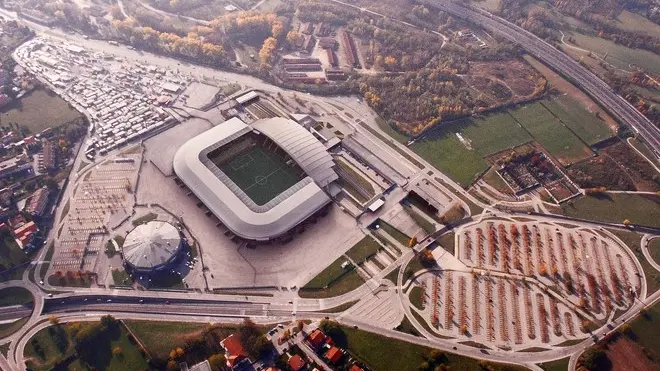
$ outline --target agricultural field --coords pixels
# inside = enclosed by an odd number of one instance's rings
[[[563,31],[567,38],[571,37],[575,39],[575,46],[589,50],[601,57],[607,54],[607,62],[612,64],[621,69],[630,70],[629,64],[634,64],[654,74],[660,74],[660,56],[642,49],[632,49],[605,39],[597,37],[585,35],[577,32],[567,31]],[[581,52],[582,56],[588,53]]]
[[[523,350],[531,346],[558,344],[566,341],[584,339],[587,335],[583,325],[585,319],[593,322],[602,321],[614,311],[628,308],[635,298],[629,295],[630,288],[639,292],[641,285],[633,255],[608,234],[565,224],[540,223],[510,219],[489,219],[465,225],[457,230],[455,256],[465,265],[465,269],[456,266],[449,270],[425,273],[417,279],[419,290],[409,291],[409,295],[421,295],[421,298],[410,298],[411,302],[421,303],[423,309],[416,311],[428,322],[437,336],[448,336],[484,344],[506,344],[516,350]],[[559,297],[549,295],[545,290],[550,285]]]
[[[15,103],[0,109],[1,123],[5,125],[12,123],[21,127],[26,127],[30,132],[35,134],[40,132],[49,127],[55,128],[74,121],[82,117],[82,115],[61,98],[49,91],[42,89],[37,89],[25,96]]]
[[[560,161],[563,165],[567,165],[588,157],[592,154],[590,150],[580,139],[564,126],[561,123],[549,110],[545,108],[541,102],[534,103],[517,109],[511,112],[512,116],[552,155]]]

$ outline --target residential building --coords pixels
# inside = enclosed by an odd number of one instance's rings
[[[39,166],[39,170],[42,172],[53,171],[56,167],[56,160],[57,158],[55,145],[52,143],[44,140],[42,150],[39,155],[38,160]]]
[[[297,371],[305,369],[307,365],[305,361],[300,355],[296,354],[290,358],[288,362],[293,371]]]
[[[249,363],[248,355],[243,346],[240,340],[236,334],[232,334],[220,342],[220,345],[224,348],[227,362],[227,366],[234,370],[240,369],[245,365]]]
[[[46,187],[42,187],[33,193],[25,207],[24,211],[33,216],[38,217],[42,217],[46,209],[48,202],[48,197],[50,193]]]
[[[338,348],[333,346],[325,353],[325,357],[329,362],[334,364],[340,361],[343,356],[343,354],[342,350]]]
[[[24,249],[29,246],[36,232],[39,230],[37,225],[33,221],[29,221],[31,222],[26,223],[19,227],[14,230],[14,237],[16,242],[21,249]]]

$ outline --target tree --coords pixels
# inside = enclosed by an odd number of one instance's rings
[[[117,346],[113,348],[112,353],[113,355],[117,357],[121,357],[123,352],[121,347]]]
[[[624,219],[623,224],[627,226],[631,224],[631,221],[628,219]]]
[[[590,348],[585,351],[583,355],[582,364],[584,367],[590,370],[598,370],[607,369],[606,365],[609,363],[606,353],[599,347]]]
[[[48,317],[48,319],[52,326],[53,325],[59,325],[60,322],[58,317],[52,315]]]
[[[298,47],[300,44],[302,39],[301,35],[297,32],[292,30],[287,33],[287,35],[286,39],[290,46],[293,47]]]
[[[179,347],[177,348],[176,349],[176,357],[179,358],[183,357],[185,353],[184,354],[184,350],[180,347]]]
[[[169,360],[167,364],[167,369],[168,371],[172,371],[176,369],[177,367],[177,363],[173,360]]]
[[[218,354],[220,353],[216,354],[213,354],[208,360],[212,370],[214,371],[218,371],[223,369],[226,363],[226,358],[224,354]]]
[[[304,321],[300,320],[299,320],[297,324],[297,327],[299,331],[302,331],[303,330],[305,325]]]
[[[273,37],[268,37],[263,43],[262,47],[259,53],[261,63],[268,66],[272,64],[274,56],[275,51],[277,46],[277,40]]]

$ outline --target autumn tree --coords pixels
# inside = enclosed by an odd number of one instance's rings
[[[261,64],[269,67],[272,63],[274,58],[274,54],[277,46],[277,41],[274,37],[270,37],[265,40],[259,53]]]
[[[208,360],[211,368],[214,371],[218,371],[223,370],[226,362],[226,358],[224,354],[221,354],[217,353],[219,354],[214,354],[210,356]]]

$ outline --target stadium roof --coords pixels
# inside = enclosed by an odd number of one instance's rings
[[[270,138],[291,156],[308,175],[302,180],[264,205],[258,206],[230,179],[207,158],[208,153],[253,130],[238,118],[233,118],[189,140],[176,153],[173,165],[176,174],[201,201],[236,235],[250,240],[268,240],[285,233],[312,215],[330,202],[330,198],[314,181],[312,174],[322,182],[328,182],[333,177],[325,170],[329,167],[323,156],[314,155],[314,151],[307,155],[299,146],[301,142],[313,147],[314,143],[305,139],[307,135],[319,144],[327,157],[331,160],[325,149],[311,134],[294,122],[283,119],[268,119],[257,122],[259,131]],[[300,141],[288,139],[283,133],[298,137]],[[283,130],[275,129],[282,124]],[[297,129],[293,129],[290,124],[295,125]]]
[[[170,262],[177,254],[181,246],[181,237],[177,228],[166,222],[160,221],[153,221],[140,225],[133,229],[126,237],[122,248],[124,260],[134,267],[141,269],[156,269]]]
[[[288,153],[291,157],[303,170],[308,175],[321,187],[324,187],[339,178],[332,168],[334,164],[332,157],[328,154],[327,149],[309,132],[296,122],[283,118],[278,117],[267,119],[259,120],[251,124],[253,128],[267,136]]]

